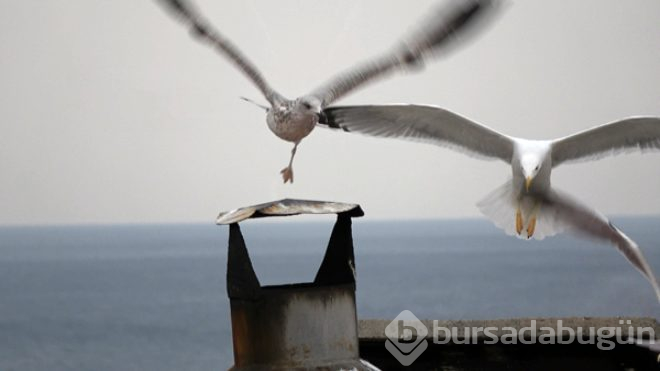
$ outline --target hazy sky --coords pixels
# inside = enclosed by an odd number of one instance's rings
[[[278,139],[266,128],[264,112],[238,99],[241,95],[264,101],[257,90],[227,61],[195,41],[153,1],[59,0],[2,1],[0,18],[0,224],[175,222],[212,222],[219,211],[285,197],[360,202],[370,219],[479,216],[475,202],[508,179],[511,168],[500,162],[486,162],[431,145],[370,138],[317,129],[300,145],[294,165],[295,184],[283,185],[279,172],[287,163],[292,145]],[[336,103],[342,104],[410,102],[440,105],[510,135],[541,139],[558,137],[631,115],[660,115],[660,0],[582,0],[578,1],[510,0],[501,17],[484,33],[420,73],[400,75],[372,84]],[[290,98],[315,88],[335,73],[386,48],[427,10],[434,1],[331,0],[225,1],[198,1],[207,16],[255,62],[276,89]],[[660,213],[660,153],[621,156],[583,164],[561,166],[554,171],[553,184],[607,214]]]

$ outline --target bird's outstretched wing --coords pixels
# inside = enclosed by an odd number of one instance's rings
[[[201,40],[208,43],[224,56],[228,58],[255,84],[265,97],[272,105],[284,100],[274,89],[272,89],[260,72],[248,58],[229,40],[211,26],[208,21],[204,18],[193,4],[185,0],[156,0],[162,4],[189,27],[192,34]]]
[[[493,18],[500,3],[496,0],[453,0],[445,6],[435,8],[408,37],[404,38],[389,51],[339,74],[322,86],[313,91],[311,95],[319,98],[322,107],[326,107],[341,97],[373,80],[383,77],[397,69],[408,66],[421,66],[425,58],[437,53],[457,39],[463,39],[469,32],[480,28],[485,24],[484,20]]]
[[[548,195],[545,201],[547,205],[541,207],[551,207],[560,219],[569,226],[573,232],[592,238],[600,240],[604,240],[614,244],[623,255],[649,282],[652,286],[659,301],[660,301],[660,290],[654,274],[636,243],[610,222],[606,217],[595,211],[581,204],[567,195],[553,189]]]
[[[631,117],[589,129],[573,135],[552,141],[552,161],[553,167],[565,162],[595,159],[623,152],[628,152],[636,150],[660,149],[660,117]]]
[[[512,139],[489,128],[446,110],[438,107],[421,105],[394,105],[334,106],[323,110],[328,121],[323,125],[336,129],[380,137],[400,138],[431,143],[455,149],[478,157],[495,158],[500,159],[508,163],[512,161],[514,144]]]

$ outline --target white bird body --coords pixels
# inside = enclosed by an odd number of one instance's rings
[[[481,212],[488,217],[508,234],[523,238],[534,238],[539,240],[562,232],[567,226],[557,219],[552,209],[543,205],[551,194],[552,154],[552,141],[546,140],[533,140],[509,137],[513,142],[513,155],[510,163],[512,174],[511,180],[504,185],[488,195],[477,204]],[[512,217],[519,211],[520,210],[522,221],[522,226],[516,226],[516,219]],[[528,230],[531,217],[535,217],[535,221],[530,234]],[[527,179],[533,179],[527,188]]]
[[[291,100],[285,98],[272,88],[257,69],[231,42],[210,26],[194,7],[185,0],[158,0],[163,3],[186,23],[200,40],[208,43],[235,64],[259,89],[270,104],[270,107],[262,106],[267,112],[267,124],[270,130],[281,139],[294,143],[289,165],[281,171],[285,183],[293,180],[292,164],[296,149],[301,140],[311,133],[317,123],[324,121],[322,112],[324,108],[341,97],[374,80],[410,66],[422,66],[423,60],[475,26],[475,19],[494,13],[498,0],[452,0],[448,6],[436,9],[416,28],[415,32],[402,39],[386,52],[341,73],[307,95]]]
[[[532,140],[510,137],[439,107],[418,105],[375,105],[367,106],[328,107],[325,111],[329,127],[380,137],[394,137],[431,143],[452,148],[482,157],[499,159],[511,165],[512,179],[493,191],[477,204],[481,211],[508,234],[520,237],[541,239],[569,229],[582,235],[610,242],[650,281],[660,302],[660,289],[653,273],[635,242],[610,223],[606,217],[569,196],[553,188],[551,184],[552,169],[562,163],[602,157],[624,151],[651,149],[660,149],[660,117],[631,117],[583,131],[576,134],[554,140]]]

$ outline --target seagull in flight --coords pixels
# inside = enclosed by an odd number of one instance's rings
[[[212,27],[209,23],[192,4],[184,0],[159,0],[189,27],[192,34],[230,60],[261,92],[271,106],[258,105],[267,112],[266,121],[270,130],[281,139],[294,143],[289,163],[281,172],[284,182],[293,182],[293,172],[292,165],[296,150],[302,139],[309,135],[319,121],[324,121],[323,109],[336,100],[364,85],[400,69],[421,67],[425,59],[478,24],[483,24],[480,20],[488,18],[499,8],[497,0],[451,0],[447,6],[434,8],[430,13],[408,37],[403,38],[388,51],[341,73],[310,93],[291,100],[284,97],[272,88],[251,61],[247,59],[233,43]]]
[[[394,104],[390,105],[336,106],[325,109],[326,125],[331,128],[379,137],[400,138],[425,142],[455,149],[478,157],[501,160],[511,166],[512,178],[480,201],[478,206],[483,213],[508,234],[526,238],[541,239],[566,230],[614,244],[627,259],[650,282],[660,302],[660,288],[651,269],[636,243],[615,226],[603,215],[551,186],[551,173],[554,167],[567,163],[595,159],[619,153],[640,150],[660,150],[660,117],[630,117],[592,128],[576,134],[553,140],[530,140],[508,136],[449,111],[435,106]]]

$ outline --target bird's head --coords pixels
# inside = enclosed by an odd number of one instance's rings
[[[532,182],[541,169],[542,163],[542,159],[538,155],[529,153],[522,156],[521,161],[521,166],[523,175],[525,179],[525,188],[527,192],[530,189]]]
[[[324,115],[322,108],[322,104],[320,99],[314,96],[305,96],[298,98],[295,102],[295,110],[306,115],[316,116],[319,122],[323,121]]]

